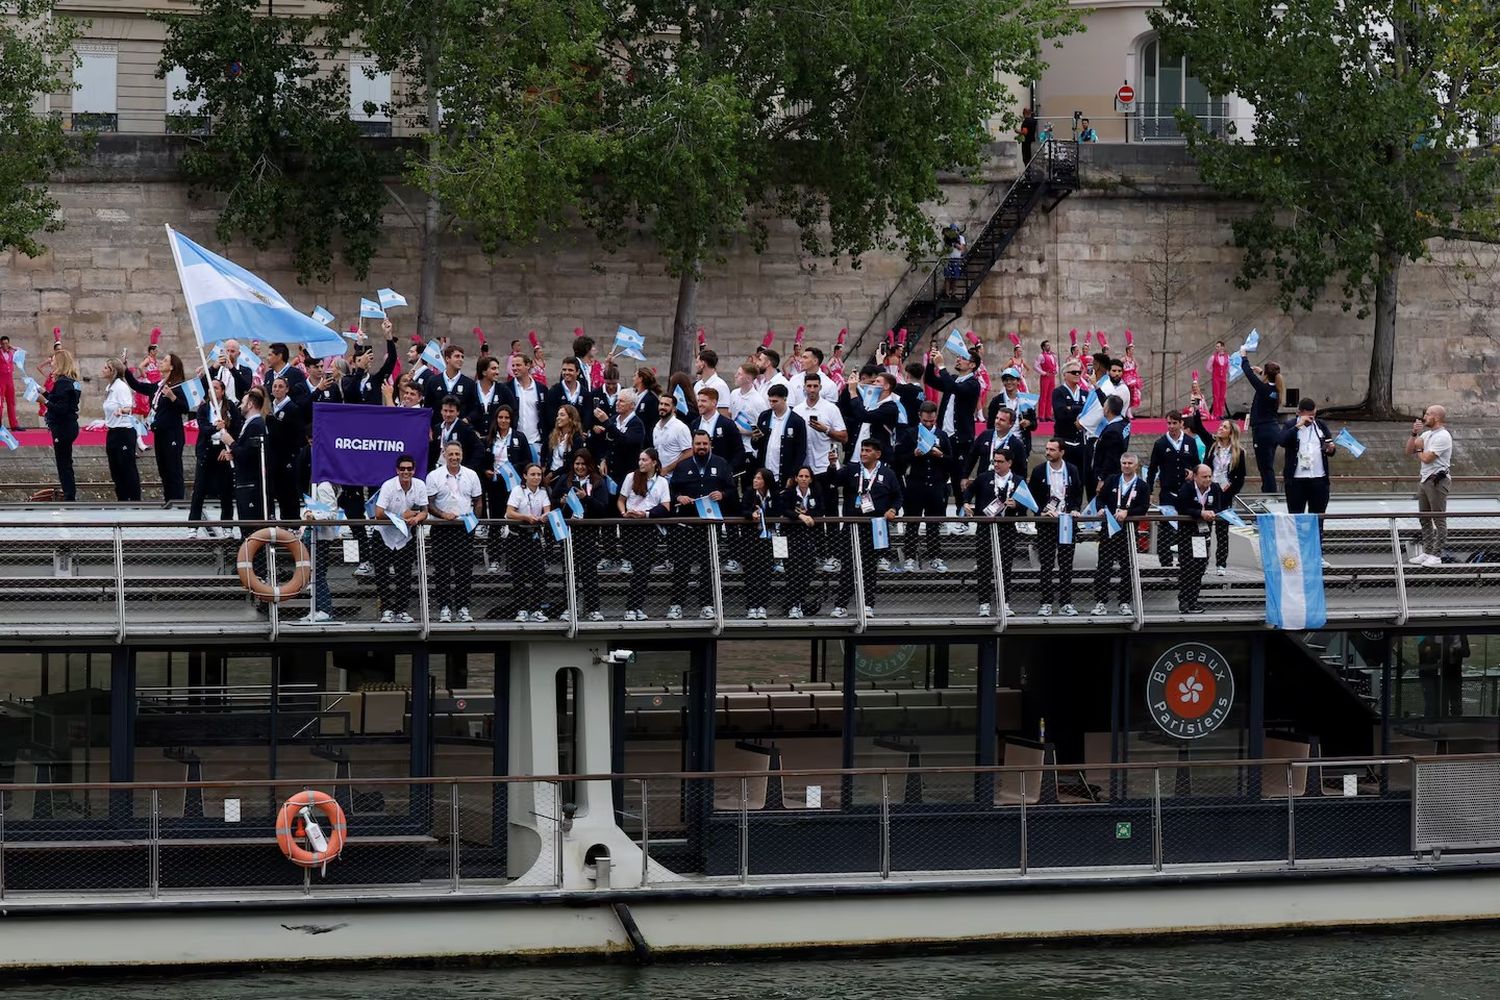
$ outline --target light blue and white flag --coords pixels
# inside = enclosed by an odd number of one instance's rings
[[[1017,399],[1018,419],[1020,410],[1029,409],[1035,410],[1039,404],[1039,394],[1035,393],[1023,393],[1017,393]]]
[[[341,520],[343,515],[333,505],[316,501],[309,494],[303,494],[302,499],[302,506],[304,510],[319,514],[329,515],[331,517],[336,515]]]
[[[392,510],[386,512],[387,519],[397,528],[404,537],[410,537],[410,527],[405,521],[399,512]]]
[[[1026,508],[1034,514],[1039,513],[1039,507],[1026,481],[1020,481],[1011,496],[1018,504]]]
[[[1266,621],[1274,627],[1291,630],[1318,629],[1325,625],[1327,617],[1322,568],[1321,539],[1317,514],[1259,514],[1258,522],[1260,551],[1265,578]]]
[[[532,442],[529,446],[533,462],[540,464],[541,460],[540,448],[538,444]]]
[[[1100,399],[1099,393],[1090,392],[1084,407],[1077,421],[1091,436],[1098,436],[1107,420],[1104,406]],[[1112,382],[1107,376],[1098,381],[1096,388],[1107,397],[1114,386]]]
[[[475,531],[478,525],[478,520],[477,516],[471,511],[461,515],[460,520],[467,534],[471,534]]]
[[[497,470],[508,489],[513,490],[521,485],[521,479],[517,471],[509,461],[503,461],[498,464]]]
[[[858,389],[862,403],[866,409],[871,409],[878,406],[882,390],[880,386],[874,385],[860,385]]]
[[[1239,357],[1236,355],[1231,357],[1227,379],[1227,384],[1231,385],[1243,376],[1243,372],[1241,366]]]
[[[560,509],[553,509],[548,512],[545,517],[546,522],[555,540],[562,541],[570,536],[570,530]]]
[[[1062,545],[1072,545],[1074,541],[1074,524],[1073,515],[1066,513],[1061,513],[1057,519],[1058,543]]]
[[[642,361],[645,361],[643,335],[633,329],[621,325],[617,329],[614,344],[616,354]]]
[[[440,371],[446,368],[442,353],[442,345],[435,340],[431,340],[426,343],[419,359],[430,367]]]
[[[407,301],[403,296],[389,288],[378,289],[377,296],[381,310],[388,310],[399,307],[407,307]]]
[[[0,425],[0,443],[4,444],[6,448],[13,451],[19,449],[19,442],[11,431],[2,425]]]
[[[1178,511],[1175,506],[1166,504],[1159,504],[1158,507],[1160,514],[1170,518],[1178,516]],[[1168,523],[1173,530],[1177,530],[1178,522],[1174,520],[1169,520]]]
[[[704,496],[696,499],[694,503],[698,516],[706,520],[722,520],[723,516],[718,503],[710,497]]]
[[[144,419],[139,416],[133,418],[134,428],[136,432],[138,439],[144,442],[145,438],[150,435],[150,429]]]
[[[872,548],[877,551],[889,549],[889,526],[885,518],[881,517],[871,518]]]
[[[954,328],[950,333],[944,345],[946,350],[958,357],[967,357],[970,353],[970,346],[960,329]]]
[[[1335,445],[1346,449],[1354,459],[1361,458],[1367,448],[1355,438],[1346,426],[1336,436],[1334,440]]]
[[[1111,510],[1105,509],[1104,514],[1107,536],[1111,538],[1121,530],[1121,526]]]
[[[387,318],[385,312],[378,303],[367,299],[361,298],[360,303],[360,314],[361,318],[366,318],[383,319]]]
[[[320,305],[315,307],[310,317],[325,327],[330,325],[335,319],[335,315]]]
[[[1088,504],[1081,513],[1086,516],[1088,516],[1096,514],[1098,510],[1098,498],[1097,496],[1089,500]]]
[[[673,395],[676,402],[676,407],[677,411],[685,415],[689,413],[690,409],[684,392],[680,384],[673,387]]]
[[[916,450],[918,454],[927,454],[936,446],[938,441],[936,433],[924,426],[919,425],[917,429],[917,443]]]
[[[191,411],[195,411],[204,403],[205,395],[201,383],[196,379],[189,379],[176,387],[183,397]]]
[[[1243,343],[1241,349],[1249,353],[1253,353],[1258,349],[1260,337],[1258,329],[1253,329]]]
[[[1226,508],[1215,515],[1220,519],[1236,527],[1246,527],[1246,522],[1231,508]]]
[[[564,498],[569,510],[575,518],[580,518],[584,516],[584,508],[577,494],[573,491],[569,491]]]
[[[735,424],[742,429],[746,431],[752,431],[754,428],[754,423],[751,418],[748,410],[741,410],[735,417]]]
[[[28,357],[27,351],[23,348],[18,348],[13,351],[13,361],[17,369],[24,375],[25,371],[25,364]]]
[[[264,365],[263,359],[253,350],[249,347],[241,346],[238,361],[238,366],[249,370],[253,373],[259,371]]]
[[[378,494],[369,496],[364,506],[365,518],[368,520],[374,520],[376,516],[376,512],[378,505]]]
[[[24,399],[28,402],[36,402],[40,396],[41,386],[33,377],[25,376],[23,386],[23,393]]]
[[[314,358],[344,353],[344,339],[311,317],[301,313],[267,282],[240,266],[209,251],[167,226],[167,231],[195,335],[200,346],[225,338],[236,337],[305,344]]]

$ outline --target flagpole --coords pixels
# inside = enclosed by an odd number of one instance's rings
[[[188,302],[188,314],[192,326],[205,380],[209,383],[206,387],[210,413],[215,424],[221,419],[221,412],[212,390],[211,380],[209,376],[209,365],[204,348],[203,336],[195,309]],[[173,256],[176,269],[179,276],[179,285],[185,289],[185,282],[183,276],[183,266],[177,242],[173,238],[174,232],[169,224],[164,224]],[[198,431],[202,433],[202,427]]]

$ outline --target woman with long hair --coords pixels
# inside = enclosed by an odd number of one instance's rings
[[[508,498],[514,486],[507,481],[502,467],[508,463],[519,485],[522,470],[532,461],[530,444],[522,433],[514,427],[515,411],[509,403],[503,403],[495,409],[484,452],[479,456],[478,469],[485,492],[485,507],[488,518],[503,519]],[[486,544],[488,573],[499,573],[502,550],[502,530],[496,525],[489,530]]]
[[[659,417],[659,399],[662,392],[662,388],[653,369],[641,367],[634,373],[632,386],[635,393],[635,415],[641,420],[647,440]]]
[[[572,465],[571,456],[577,451],[586,447],[580,415],[576,407],[565,403],[558,409],[552,432],[543,440],[540,457],[544,473],[544,482],[550,489],[555,482],[566,478]]]
[[[203,521],[205,503],[210,497],[218,500],[220,520],[227,522],[234,520],[234,496],[230,465],[225,457],[227,445],[215,425],[216,418],[222,418],[229,425],[231,433],[238,433],[241,423],[238,407],[228,399],[223,380],[205,378],[201,379],[211,394],[197,409],[196,418],[199,431],[195,447],[195,480],[190,502],[189,521],[196,522]],[[217,535],[217,529],[210,527],[201,530],[210,537]],[[195,528],[191,533],[196,537],[200,531]]]
[[[600,608],[597,564],[600,556],[600,527],[587,522],[609,517],[612,511],[609,485],[599,471],[597,461],[588,449],[580,448],[571,454],[571,473],[558,478],[553,485],[553,505],[569,523],[573,546],[573,554],[580,615],[588,621],[596,622],[605,620]]]
[[[813,610],[813,604],[809,604],[809,588],[817,565],[818,531],[815,519],[825,515],[824,499],[816,484],[815,475],[810,467],[805,465],[798,468],[791,486],[781,494],[780,511],[787,518],[788,556],[786,563],[785,611],[788,618],[802,618],[805,612]]]
[[[1277,491],[1275,465],[1280,445],[1281,429],[1280,408],[1285,398],[1285,390],[1280,365],[1270,360],[1261,367],[1252,366],[1245,351],[1241,349],[1239,361],[1242,371],[1254,390],[1248,421],[1253,441],[1256,463],[1262,479],[1262,491],[1271,495]]]
[[[1205,461],[1212,469],[1212,482],[1219,486],[1221,500],[1215,512],[1232,508],[1235,499],[1243,489],[1246,476],[1245,453],[1240,441],[1240,431],[1233,420],[1223,419],[1212,436],[1207,432],[1203,423],[1201,407],[1195,406],[1187,420],[1189,426],[1204,444]],[[1214,521],[1216,575],[1226,575],[1230,523],[1223,518]]]
[[[755,471],[744,493],[742,506],[754,523],[743,543],[745,555],[744,586],[747,619],[766,620],[771,586],[773,554],[773,537],[780,531],[777,522],[781,515],[781,498],[774,475],[764,467]]]
[[[79,434],[79,407],[81,388],[76,363],[71,353],[64,349],[56,349],[52,356],[52,375],[44,395],[45,407],[44,420],[51,437],[62,497],[65,502],[76,501],[76,489],[72,453],[73,446]]]
[[[661,464],[657,451],[649,446],[640,453],[636,470],[624,478],[617,501],[617,509],[624,518],[633,520],[667,516],[670,508],[670,491],[666,478],[661,473]],[[629,584],[625,621],[647,620],[644,606],[653,553],[660,534],[640,523],[623,529],[624,551],[633,567]]]
[[[169,353],[155,380],[139,379],[127,370],[125,377],[132,390],[150,400],[149,426],[152,432],[156,466],[163,490],[164,504],[185,499],[186,494],[182,455],[185,442],[184,420],[191,414],[180,385],[187,379],[182,359],[174,353]]]
[[[543,527],[546,516],[552,508],[551,500],[542,485],[542,468],[537,462],[528,462],[524,468],[522,484],[511,490],[505,508],[505,519],[511,523],[509,563],[512,580],[512,590],[517,602],[516,622],[545,622],[546,571]]]
[[[103,408],[106,427],[106,450],[109,469],[117,500],[123,502],[137,502],[141,500],[141,488],[136,462],[137,438],[134,413],[135,399],[130,384],[130,373],[122,359],[110,359],[105,362],[101,371],[101,378],[107,387]]]

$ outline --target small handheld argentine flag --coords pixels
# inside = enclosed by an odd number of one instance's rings
[[[1230,507],[1218,512],[1216,516],[1220,519],[1236,527],[1246,527],[1245,521]]]
[[[335,515],[336,510],[332,505],[315,501],[309,494],[302,495],[302,505],[304,510],[318,514]]]
[[[410,527],[401,515],[396,511],[392,510],[386,512],[387,519],[397,528],[403,537],[410,537],[411,532]]]
[[[1058,518],[1058,544],[1063,545],[1070,545],[1074,543],[1074,524],[1073,515],[1066,513],[1061,513]]]
[[[1253,329],[1243,342],[1242,349],[1247,352],[1252,352],[1256,351],[1259,345],[1260,335],[1258,329]]]
[[[545,519],[554,539],[560,541],[570,536],[570,530],[560,509],[553,509],[548,512]]]
[[[529,445],[533,463],[540,463],[541,459],[540,450],[538,444],[534,443]]]
[[[335,315],[320,305],[315,307],[312,313],[310,314],[312,318],[324,326],[329,326],[335,319]]]
[[[959,329],[954,328],[947,337],[944,346],[947,351],[959,357],[967,357],[970,352],[970,346]]]
[[[150,429],[142,417],[136,416],[133,421],[135,430],[138,438],[142,441],[150,434]]]
[[[884,517],[876,517],[871,519],[872,548],[878,551],[889,549],[889,525]]]
[[[201,383],[196,379],[190,379],[183,382],[177,387],[191,410],[195,411],[204,403],[205,395]]]
[[[16,348],[13,353],[13,361],[17,369],[24,374],[25,370],[25,365],[28,355],[27,351],[23,348]]]
[[[742,410],[735,416],[735,424],[739,427],[746,431],[752,431],[754,428],[754,423],[751,418],[748,410]]]
[[[1362,457],[1367,448],[1355,438],[1346,426],[1338,434],[1334,440],[1335,445],[1345,448],[1356,459]]]
[[[1013,499],[1019,504],[1035,514],[1039,512],[1039,507],[1027,483],[1022,480],[1017,486],[1012,495]]]
[[[1121,526],[1113,514],[1113,512],[1106,508],[1104,514],[1107,536],[1111,538],[1121,530]]]
[[[1098,498],[1097,496],[1089,500],[1088,504],[1081,513],[1086,516],[1093,515],[1098,512]]]
[[[1159,504],[1158,508],[1161,514],[1167,517],[1175,517],[1179,514],[1175,506],[1164,504]],[[1167,522],[1175,531],[1178,526],[1178,521],[1172,520]]]
[[[1031,409],[1035,410],[1039,404],[1039,393],[1017,393],[1018,409]]]
[[[462,515],[460,520],[467,534],[471,534],[475,531],[478,525],[478,517],[471,511]]]
[[[917,429],[917,444],[916,451],[920,454],[927,454],[936,446],[938,441],[936,433],[924,426],[919,425]]]
[[[570,491],[566,494],[565,501],[571,514],[576,518],[580,518],[584,516],[584,508],[579,498],[575,492]]]
[[[432,368],[442,370],[445,366],[442,354],[442,347],[436,340],[427,342],[420,356],[421,360]]]
[[[259,355],[254,352],[251,348],[242,346],[240,350],[239,361],[239,367],[247,368],[253,373],[263,368],[264,362]]]
[[[878,405],[881,392],[881,387],[874,385],[860,385],[858,389],[863,404],[867,409],[872,408]]]
[[[1323,628],[1327,618],[1322,568],[1321,538],[1316,514],[1278,514],[1259,515],[1259,545],[1266,585],[1266,621],[1273,627],[1298,630]]]
[[[378,495],[371,495],[367,500],[364,506],[365,519],[370,520],[374,520],[376,516],[376,512],[378,505]]]
[[[517,471],[509,461],[505,461],[498,464],[497,469],[501,477],[507,488],[513,490],[521,485],[521,480]]]
[[[614,344],[617,354],[643,361],[645,360],[643,335],[633,329],[621,325],[617,329]]]
[[[381,310],[388,310],[399,307],[405,307],[409,304],[403,296],[388,288],[378,289],[377,296]]]
[[[673,387],[673,395],[676,402],[676,407],[677,411],[683,414],[688,414],[690,411],[685,394],[681,386],[679,385]]]
[[[387,318],[385,312],[378,303],[371,301],[367,299],[361,298],[360,305],[360,314],[361,318],[368,318],[383,319]]]
[[[699,517],[706,520],[722,520],[723,518],[721,510],[717,502],[710,497],[706,496],[697,498],[694,502],[696,510]]]
[[[6,448],[13,451],[19,449],[19,442],[11,431],[2,425],[0,425],[0,443],[4,444]]]
[[[36,402],[40,396],[41,388],[39,384],[31,376],[26,376],[24,380],[24,388],[23,392],[24,398],[27,402]]]

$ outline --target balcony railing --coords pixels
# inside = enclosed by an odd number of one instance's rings
[[[119,115],[115,113],[81,112],[73,112],[70,116],[68,130],[74,132],[116,132],[119,128]]]
[[[568,538],[503,522],[483,522],[472,535],[454,524],[423,530],[395,553],[371,533],[382,525],[346,521],[347,538],[317,541],[308,553],[271,545],[253,564],[241,552],[242,532],[270,526],[266,522],[189,524],[140,510],[141,519],[105,523],[59,519],[0,524],[0,637],[43,639],[74,636],[126,639],[195,635],[287,636],[299,631],[324,635],[421,634],[617,635],[624,631],[757,635],[766,629],[862,632],[957,630],[974,633],[1071,628],[1118,629],[1265,628],[1265,576],[1251,528],[1230,529],[1222,563],[1213,551],[1196,600],[1184,592],[1183,569],[1161,563],[1173,519],[1152,516],[1125,526],[1124,568],[1096,580],[1102,526],[1096,518],[1078,516],[1070,575],[1042,569],[1055,519],[901,519],[889,523],[889,548],[874,549],[869,520],[829,518],[802,534],[789,534],[785,558],[749,523],[665,519],[577,522]],[[1328,514],[1324,520],[1324,587],[1330,628],[1484,621],[1500,615],[1500,514],[1450,512],[1445,515]],[[1448,562],[1435,566],[1411,564],[1425,522],[1446,524]],[[249,576],[277,580],[279,601],[254,602],[241,579],[241,562]],[[306,622],[315,592],[328,621]]]
[[[1135,113],[1137,134],[1142,141],[1163,140],[1177,140],[1183,138],[1177,116],[1178,111],[1185,111],[1210,133],[1217,135],[1223,134],[1231,121],[1226,103],[1222,101],[1192,103],[1174,102],[1149,103],[1145,102],[1137,104]]]

